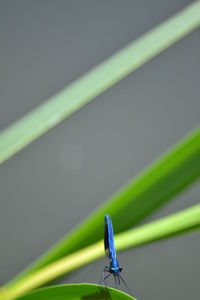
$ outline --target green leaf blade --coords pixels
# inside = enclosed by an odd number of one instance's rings
[[[46,102],[0,133],[0,164],[18,152],[69,116],[88,103],[129,74],[182,38],[192,31],[200,26],[200,1],[195,1],[185,9],[142,36],[142,37],[131,43],[126,47],[89,72],[54,96]]]
[[[93,284],[83,284],[74,284],[54,286],[40,289],[32,292],[17,299],[22,300],[42,300],[46,299],[51,300],[64,300],[68,299],[73,300],[105,300],[133,300],[136,299],[125,293],[115,289]],[[8,298],[4,300],[10,300]]]
[[[200,204],[198,204],[181,211],[160,219],[150,223],[144,225],[134,229],[132,229],[117,235],[115,238],[115,242],[117,251],[127,250],[128,248],[140,246],[148,243],[156,241],[174,236],[180,235],[187,232],[191,232],[200,229]]]

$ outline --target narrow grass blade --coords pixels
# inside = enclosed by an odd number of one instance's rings
[[[121,251],[133,247],[141,246],[142,245],[165,238],[200,229],[200,204],[194,206],[177,213],[153,222],[117,235],[115,237],[116,250]],[[26,293],[31,290],[47,283],[62,275],[70,272],[80,267],[92,262],[105,255],[103,241],[100,242],[81,250],[57,261],[45,267],[39,271],[33,274],[10,287],[9,286],[4,288],[4,294],[7,295],[7,299],[11,300]],[[3,300],[3,298],[0,297],[0,300]]]
[[[170,237],[179,235],[188,232],[194,231],[200,229],[200,204],[191,207],[153,222],[146,224],[135,229],[129,230],[123,233],[117,235],[115,239],[116,249],[119,251],[125,250],[132,247],[140,246],[144,244]]]
[[[109,88],[133,71],[138,68],[164,50],[188,34],[196,28],[200,26],[200,1],[196,1],[176,15],[155,28],[111,57],[75,82],[54,96],[45,103],[41,105],[23,118],[3,131],[0,135],[0,163],[5,161],[56,125]]]

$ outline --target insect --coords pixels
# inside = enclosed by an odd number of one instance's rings
[[[109,266],[105,266],[104,271],[103,269],[102,276],[100,281],[100,285],[103,282],[106,286],[106,281],[105,281],[110,275],[114,276],[116,288],[118,289],[120,284],[120,281],[122,281],[131,295],[133,295],[132,294],[123,278],[122,277],[120,273],[122,272],[122,267],[120,266],[116,257],[116,253],[114,241],[114,235],[112,223],[111,218],[107,215],[105,215],[105,224],[104,243],[105,251],[106,253],[109,258]]]

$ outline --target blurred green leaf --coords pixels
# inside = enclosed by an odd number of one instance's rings
[[[112,218],[113,224],[115,229],[115,233],[119,233],[128,229],[139,222],[170,200],[181,191],[187,187],[197,179],[200,175],[200,129],[198,128],[164,155],[157,161],[141,173],[138,177],[133,180],[112,197],[70,234],[51,249],[26,270],[19,275],[7,285],[11,286],[27,275],[64,256],[87,246],[103,238],[104,216],[107,212]]]
[[[107,288],[102,286],[91,284],[72,284],[68,285],[62,285],[49,287],[37,290],[29,294],[19,298],[19,300],[64,300],[68,299],[73,300],[112,300],[110,299],[117,300],[133,300],[134,298],[129,295],[122,292],[118,290],[111,288]],[[9,298],[5,298],[5,300],[9,300]]]
[[[200,229],[200,203],[190,208],[145,225],[141,226],[141,227],[124,232],[115,236],[115,240],[116,250],[119,251],[125,250],[131,247],[136,247],[161,239]],[[103,240],[97,243],[61,259],[22,279],[10,287],[5,285],[4,290],[7,296],[7,299],[11,300],[28,292],[33,289],[45,284],[64,274],[68,273],[97,259],[105,255],[104,251]],[[0,300],[4,300],[5,298],[0,296]]]
[[[135,41],[131,43],[126,47],[73,83],[54,96],[46,102],[6,129],[0,135],[0,164],[22,149],[76,111],[132,72],[154,57],[168,47],[188,34],[196,28],[200,26],[200,1],[196,1],[185,9]]]

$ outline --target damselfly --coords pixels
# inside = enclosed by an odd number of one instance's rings
[[[104,283],[106,286],[106,281],[105,281],[110,275],[114,276],[116,288],[118,289],[120,284],[120,281],[122,281],[131,295],[133,295],[132,294],[123,278],[122,277],[120,273],[122,272],[122,267],[120,266],[116,257],[116,253],[114,241],[114,235],[112,223],[111,218],[107,215],[105,215],[105,224],[104,243],[105,251],[107,255],[109,258],[109,265],[104,268],[100,282],[100,284]]]

